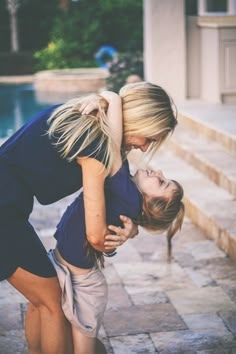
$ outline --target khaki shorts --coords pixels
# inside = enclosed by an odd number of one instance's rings
[[[108,290],[106,279],[100,269],[96,267],[92,268],[92,270],[85,274],[77,275],[72,275],[67,267],[59,262],[56,258],[53,250],[49,250],[48,255],[56,271],[62,291],[62,308],[66,317],[73,326],[75,327],[83,334],[90,337],[96,337],[100,328],[106,307],[107,304]]]

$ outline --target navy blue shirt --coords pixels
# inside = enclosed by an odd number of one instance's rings
[[[85,218],[83,196],[82,192],[67,209],[60,222],[57,226],[57,230],[54,236],[57,240],[57,244],[59,251],[63,258],[71,264],[81,268],[93,268],[94,263],[86,254],[85,242],[86,238]],[[122,226],[119,216],[121,215],[125,215],[135,220],[142,213],[142,196],[131,179],[128,162],[126,160],[116,174],[111,177],[106,178],[105,185],[106,215],[107,224]]]
[[[31,119],[20,129],[0,147],[0,167],[1,162],[8,166],[8,170],[17,182],[19,194],[15,187],[13,192],[10,188],[4,189],[0,187],[0,207],[8,205],[10,200],[12,206],[18,208],[27,216],[32,210],[34,195],[40,203],[45,205],[53,203],[64,197],[73,193],[82,187],[82,173],[81,168],[75,160],[69,162],[65,159],[61,157],[47,133],[48,127],[47,121],[54,109],[60,105],[57,105],[40,112]],[[83,156],[90,156],[102,161],[103,155],[102,151],[91,154],[95,146],[91,146],[83,151]],[[1,175],[1,185],[7,185],[7,173],[6,176]],[[25,191],[23,199],[20,189]],[[82,143],[82,138],[78,143]]]

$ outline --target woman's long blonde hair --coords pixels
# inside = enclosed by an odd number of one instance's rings
[[[128,136],[140,136],[148,138],[151,138],[161,133],[161,138],[156,142],[151,144],[149,152],[155,152],[169,135],[173,132],[177,123],[177,109],[172,99],[162,87],[145,81],[129,84],[122,87],[119,92],[122,99],[123,127],[124,131],[124,138]]]
[[[60,152],[62,157],[67,159],[70,162],[80,155],[83,156],[83,150],[95,143],[94,151],[90,153],[98,153],[102,150],[104,154],[103,163],[106,167],[109,176],[109,174],[113,165],[114,157],[113,140],[108,119],[105,111],[99,102],[98,112],[97,110],[88,115],[81,115],[80,110],[81,104],[88,99],[88,95],[70,100],[55,110],[48,121],[49,125],[48,134],[55,142],[54,144]],[[81,144],[77,144],[81,138],[83,138]]]
[[[106,112],[100,104],[98,110],[88,115],[81,115],[80,111],[80,107],[83,102],[88,99],[88,95],[70,100],[56,109],[48,120],[49,125],[48,134],[53,140],[62,157],[68,159],[69,163],[79,155],[83,156],[83,150],[95,142],[95,149],[92,153],[98,153],[102,150],[104,153],[103,163],[106,167],[109,176],[113,165],[114,158],[114,141],[110,130],[109,123]],[[177,122],[176,116],[173,109],[173,101],[161,87],[147,82],[140,82],[132,84],[128,84],[121,88],[119,93],[122,99],[122,106],[124,137],[132,135],[141,136],[150,138],[162,132],[161,138],[156,142],[151,144],[149,151],[154,151],[159,147],[169,134],[173,132]],[[82,144],[77,144],[82,137]]]
[[[153,197],[151,198],[146,195],[143,195],[143,213],[137,221],[139,225],[145,228],[150,231],[167,231],[168,256],[170,259],[171,255],[172,245],[171,241],[176,232],[181,228],[184,219],[185,209],[182,199],[184,194],[182,186],[176,181],[172,180],[177,185],[169,199],[162,197]]]

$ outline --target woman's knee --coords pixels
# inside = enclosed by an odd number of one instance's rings
[[[30,302],[35,309],[40,311],[41,312],[49,311],[50,313],[55,314],[61,315],[63,313],[61,305],[61,292],[59,291],[52,291],[50,294],[50,292],[45,296],[41,296],[39,293],[39,296],[35,295]]]
[[[62,313],[61,304],[61,289],[57,277],[49,278],[45,278],[35,275],[24,270],[19,268],[8,280],[13,287],[14,287],[27,298],[30,303],[37,309],[48,310],[54,313]]]

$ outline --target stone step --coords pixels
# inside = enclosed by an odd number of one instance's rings
[[[219,105],[215,104],[210,105],[206,103],[197,101],[197,102],[190,101],[181,105],[180,103],[178,106],[179,113],[178,116],[178,121],[183,125],[193,130],[195,134],[198,134],[207,138],[220,144],[230,153],[236,156],[236,110],[236,105]]]
[[[135,151],[130,160],[132,164],[138,167],[158,169],[162,169],[167,178],[175,179],[181,183],[184,189],[185,194],[184,201],[186,209],[186,214],[197,226],[201,228],[207,237],[214,240],[217,245],[228,255],[236,260],[236,202],[234,196],[217,186],[200,172],[167,149],[160,150],[150,162],[145,164],[145,162],[141,163],[142,159],[138,151]]]
[[[168,144],[175,154],[180,157],[207,176],[210,180],[236,197],[236,157],[226,151],[222,145],[217,142],[209,140],[209,139],[199,134],[196,134],[192,129],[185,127],[181,121],[171,138],[168,142]]]

